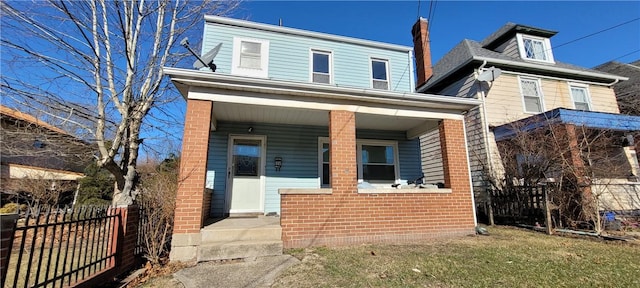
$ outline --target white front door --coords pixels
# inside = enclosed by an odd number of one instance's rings
[[[230,136],[229,141],[229,149],[227,181],[229,187],[227,189],[227,201],[230,214],[237,213],[249,213],[264,212],[264,189],[265,145],[266,141],[264,136]]]

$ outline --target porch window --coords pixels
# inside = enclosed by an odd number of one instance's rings
[[[365,145],[363,144],[358,145],[359,160],[359,179],[367,182],[376,183],[394,183],[397,178],[396,169],[395,145],[383,143],[374,143]]]
[[[232,65],[231,69],[231,73],[235,75],[258,77],[268,77],[268,63],[269,41],[265,40],[245,38],[234,37]]]
[[[319,83],[330,84],[332,76],[331,61],[332,56],[331,52],[324,51],[312,50],[311,53],[311,66],[312,70],[311,73],[311,81],[314,83]]]
[[[575,109],[580,110],[586,111],[590,111],[591,109],[589,102],[589,98],[588,89],[586,86],[572,84],[571,86],[570,84],[570,90]]]
[[[358,179],[359,182],[366,181],[364,182],[383,184],[393,184],[399,177],[397,141],[375,140],[356,140]],[[329,139],[322,136],[319,140],[319,175],[321,187],[330,187],[330,170],[329,165],[330,161],[329,148]]]
[[[548,38],[543,38],[531,36],[529,35],[517,34],[517,39],[521,58],[524,59],[539,61],[544,62],[554,63],[553,57],[551,51],[551,47],[550,42]]]
[[[523,99],[524,111],[530,113],[538,113],[543,112],[543,108],[542,95],[540,87],[539,79],[520,77],[520,84],[521,92]]]
[[[372,83],[372,88],[374,89],[389,90],[389,81],[388,64],[388,60],[371,58]]]

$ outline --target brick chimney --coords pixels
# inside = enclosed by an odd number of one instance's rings
[[[417,73],[417,80],[416,87],[419,87],[425,83],[433,74],[433,69],[431,60],[430,41],[428,31],[428,23],[427,19],[420,17],[416,23],[412,26],[412,32]]]

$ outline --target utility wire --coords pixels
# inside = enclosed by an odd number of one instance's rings
[[[640,49],[635,50],[633,51],[618,57],[611,60],[612,61],[614,61],[625,57],[633,54],[637,52],[640,52]]]
[[[635,21],[640,20],[640,17],[639,17],[611,27],[595,32],[567,42],[561,44],[554,47],[552,48],[558,48],[583,39],[602,33],[616,28],[630,23]]]

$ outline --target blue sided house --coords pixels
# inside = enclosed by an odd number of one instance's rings
[[[388,204],[398,195],[413,204],[438,196],[431,203],[457,202],[460,215],[440,230],[447,235],[472,231],[475,226],[463,124],[463,113],[479,104],[479,100],[415,93],[413,48],[396,45],[215,16],[205,16],[202,53],[207,63],[215,52],[215,70],[202,64],[199,69],[163,68],[187,102],[180,185],[177,201],[172,259],[208,259],[198,247],[204,241],[207,219],[238,216],[279,215],[284,245],[290,247],[337,243],[350,243],[357,240],[369,241],[384,234],[383,229],[348,227],[348,222],[369,221],[374,226],[381,222],[374,216],[365,217],[366,200],[380,194],[389,195],[372,200],[369,206]],[[422,177],[420,135],[439,129],[442,135],[452,135],[441,151],[451,154],[443,165],[447,176],[440,187],[434,185],[421,189],[395,189],[415,187],[408,184]],[[434,229],[444,226],[419,220],[426,215],[424,205],[415,209],[412,220],[421,224],[405,221],[388,230],[395,234],[428,224]],[[328,219],[339,213],[323,214],[348,198],[354,201],[349,211],[362,211],[362,215]],[[324,201],[324,209],[296,209],[308,205],[320,205]],[[386,210],[407,214],[399,205]],[[325,222],[297,222],[325,217]],[[402,196],[410,192],[421,199]],[[459,197],[454,202],[446,197]],[[402,239],[420,238],[406,236]]]

